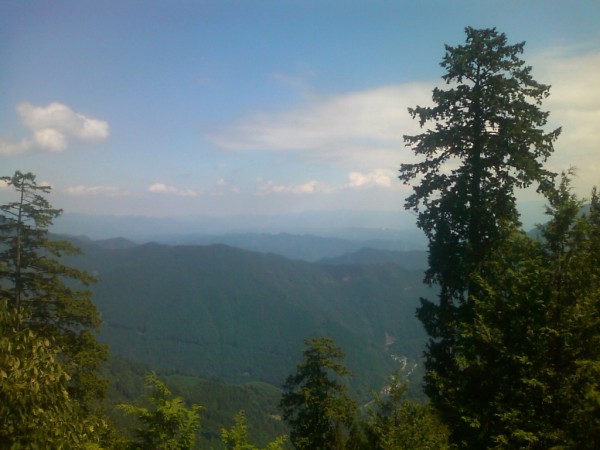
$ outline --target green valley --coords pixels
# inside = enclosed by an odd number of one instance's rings
[[[250,252],[221,245],[203,246],[173,246],[150,244],[121,249],[107,249],[90,242],[78,242],[85,254],[71,261],[97,276],[100,281],[92,287],[94,300],[103,317],[101,340],[109,344],[112,352],[146,364],[158,370],[167,370],[233,382],[260,381],[279,385],[293,367],[298,350],[307,336],[333,336],[348,353],[348,365],[355,374],[356,390],[365,397],[383,385],[386,376],[397,367],[399,357],[417,361],[422,351],[425,335],[414,314],[418,298],[428,293],[421,283],[422,275],[419,271],[409,271],[392,264],[356,265],[321,265],[289,260],[275,255]]]

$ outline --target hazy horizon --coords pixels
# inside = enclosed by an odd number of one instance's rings
[[[92,239],[105,239],[121,237],[132,239],[146,240],[160,236],[166,236],[202,234],[219,235],[235,233],[304,234],[334,237],[347,237],[352,235],[352,230],[357,230],[357,236],[375,235],[400,238],[404,235],[414,238],[424,237],[416,225],[416,217],[413,212],[399,209],[395,211],[341,210],[317,211],[306,211],[293,213],[220,215],[153,216],[135,215],[112,215],[77,213],[67,211],[54,221],[51,231],[62,234],[85,235]],[[540,201],[520,203],[521,219],[524,230],[531,230],[534,226],[545,222],[544,203]]]

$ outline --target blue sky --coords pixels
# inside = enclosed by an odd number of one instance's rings
[[[586,196],[598,179],[600,140],[600,1],[375,1],[280,0],[242,1],[22,1],[0,1],[0,159],[3,176],[18,170],[31,171],[53,187],[51,202],[66,211],[99,214],[166,216],[269,214],[322,210],[400,210],[408,189],[395,178],[399,164],[415,160],[401,137],[419,131],[406,107],[429,103],[433,86],[440,85],[443,44],[458,45],[464,43],[464,26],[499,28],[511,42],[527,41],[524,57],[537,80],[554,86],[543,108],[551,111],[551,125],[564,126],[549,168],[558,171],[574,166],[579,168],[575,191]],[[8,189],[0,186],[0,198],[6,198]],[[523,200],[534,198],[525,192]]]

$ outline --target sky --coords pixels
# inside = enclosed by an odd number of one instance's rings
[[[417,161],[402,136],[420,132],[407,107],[431,104],[431,89],[442,85],[444,45],[463,45],[465,27],[495,27],[506,34],[510,43],[526,41],[524,60],[533,67],[533,78],[553,87],[542,108],[551,112],[548,129],[562,125],[563,131],[547,167],[557,172],[576,166],[575,193],[586,197],[598,181],[600,141],[600,1],[511,0],[387,1],[270,0],[250,1],[209,0],[205,1],[105,0],[49,1],[1,0],[0,9],[0,175],[12,175],[15,170],[35,173],[39,182],[52,185],[51,203],[67,212],[76,213],[168,217],[298,213],[304,211],[400,211],[410,188],[397,179],[399,164]],[[521,194],[523,201],[535,200],[532,191]],[[9,189],[0,185],[0,198],[7,198]]]

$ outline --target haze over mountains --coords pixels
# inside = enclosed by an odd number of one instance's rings
[[[57,219],[50,230],[56,233],[75,235],[85,235],[95,240],[122,237],[138,242],[158,241],[192,235],[212,235],[258,233],[278,234],[283,233],[298,235],[308,234],[318,236],[357,240],[388,239],[392,238],[406,241],[418,248],[424,248],[426,241],[422,232],[416,228],[416,215],[411,211],[402,210],[403,199],[399,199],[397,211],[357,211],[345,210],[311,211],[284,214],[260,215],[154,217],[146,216],[108,215],[97,215],[66,212]],[[536,223],[543,223],[547,220],[544,214],[544,201],[529,201],[518,203],[524,229],[533,228]]]
[[[67,212],[57,219],[51,231],[58,233],[76,235],[86,235],[93,239],[103,239],[123,237],[139,242],[143,242],[184,235],[213,234],[267,233],[271,234],[286,233],[299,235],[303,234],[350,239],[360,239],[373,238],[381,233],[391,233],[398,238],[400,232],[417,232],[415,225],[415,216],[411,213],[403,210],[395,211],[319,211],[290,214],[218,216],[161,217],[92,215]]]
[[[299,259],[312,262],[356,252],[363,248],[397,251],[423,250],[427,247],[423,233],[414,227],[414,216],[405,212],[377,212],[370,214],[352,211],[332,212],[318,212],[268,216],[241,216],[218,218],[197,217],[181,218],[164,218],[121,216],[96,216],[81,214],[66,214],[57,219],[52,229],[54,233],[78,236],[85,240],[105,241],[107,245],[120,247],[151,242],[165,243],[171,245],[202,245],[221,244],[252,251],[277,254],[290,259]],[[114,241],[118,236],[122,242]],[[123,239],[132,242],[127,244]]]

